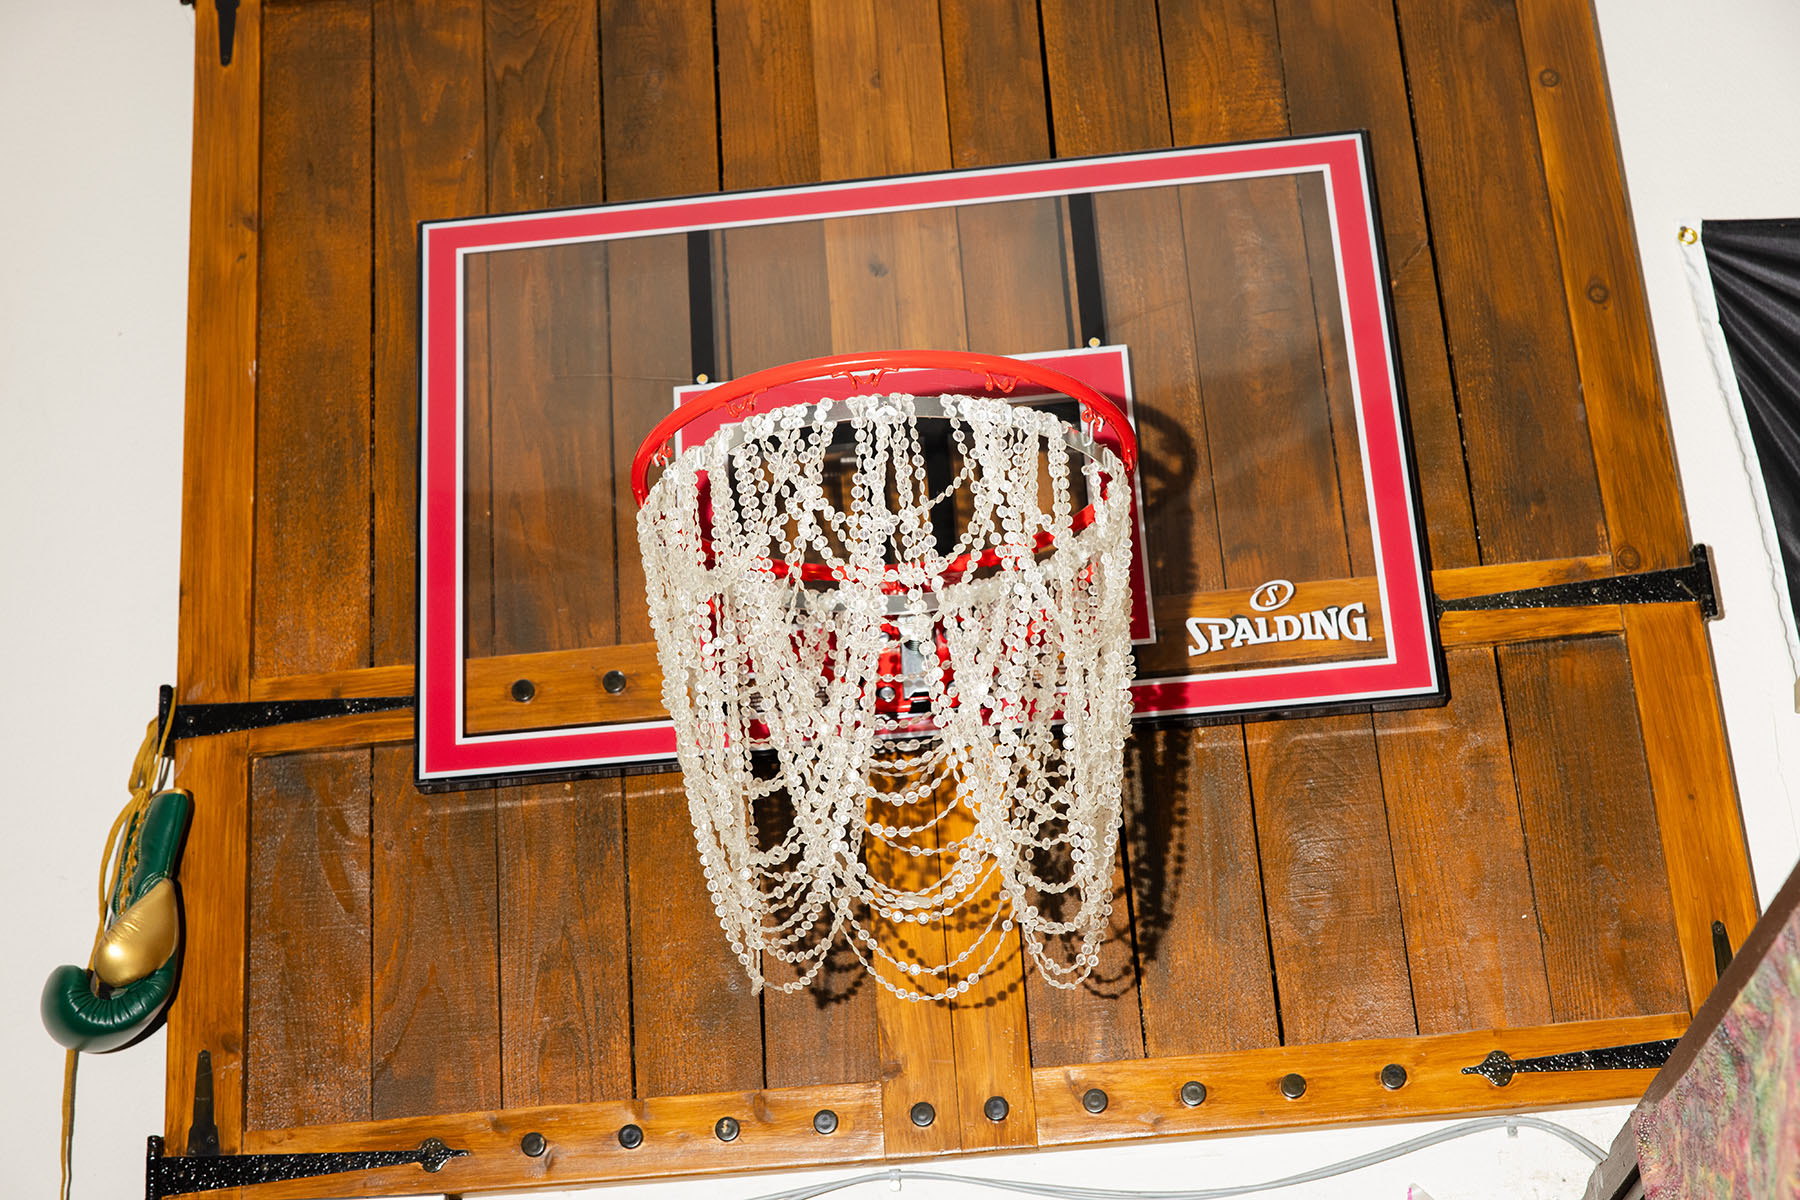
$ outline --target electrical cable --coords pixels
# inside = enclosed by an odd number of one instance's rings
[[[1259,1183],[1200,1190],[1152,1191],[1089,1187],[988,1178],[912,1168],[891,1168],[761,1195],[749,1200],[807,1200],[868,1182],[936,1181],[957,1183],[1055,1200],[1220,1200],[1319,1181],[1395,1159],[1449,1141],[1495,1129],[1533,1128],[1560,1138],[1598,1164],[1607,1156],[1598,1145],[1568,1128],[1537,1117],[1514,1115],[1477,1118],[1427,1133],[1393,1145],[1293,1175]]]

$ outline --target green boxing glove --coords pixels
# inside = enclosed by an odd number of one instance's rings
[[[46,1031],[60,1044],[72,1050],[99,1053],[122,1048],[150,1030],[173,994],[178,968],[181,918],[174,874],[192,811],[192,799],[185,791],[171,790],[153,795],[128,826],[108,900],[106,928],[96,946],[91,967],[61,966],[51,973],[39,1003]]]

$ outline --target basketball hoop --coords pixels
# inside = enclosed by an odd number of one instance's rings
[[[1047,983],[1073,988],[1093,971],[1110,914],[1133,665],[1129,635],[1134,434],[1117,406],[1087,385],[1031,362],[955,352],[896,352],[810,360],[722,384],[676,410],[650,433],[632,465],[649,607],[703,872],[728,941],[759,990],[771,959],[790,965],[771,986],[790,992],[809,986],[840,939],[883,985],[906,1000],[954,1000],[989,972],[1014,929]],[[979,933],[942,962],[874,932],[969,912],[978,897],[993,898]],[[921,395],[879,389],[886,376],[952,372],[958,387]],[[1012,398],[1049,392],[1079,406],[1080,426]],[[676,435],[721,410],[734,421],[675,450]],[[778,809],[792,814],[778,831],[758,829]]]

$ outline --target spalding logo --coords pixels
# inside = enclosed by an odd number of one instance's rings
[[[1361,601],[1296,613],[1274,613],[1292,600],[1297,589],[1291,581],[1279,579],[1266,582],[1251,593],[1249,605],[1259,616],[1240,614],[1224,617],[1191,617],[1185,622],[1190,639],[1189,658],[1240,646],[1299,641],[1330,640],[1371,641],[1365,604]]]

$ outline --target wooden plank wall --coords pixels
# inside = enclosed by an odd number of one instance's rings
[[[1030,1142],[1032,1121],[989,1122],[981,1101],[1002,1093],[1027,1115],[1036,1067],[1685,1011],[1694,985],[1677,948],[1692,938],[1668,885],[1647,754],[1627,641],[1617,635],[1454,649],[1446,709],[1138,733],[1113,938],[1089,987],[1056,993],[1015,966],[967,1006],[909,1011],[865,981],[836,977],[827,995],[754,995],[719,931],[696,862],[677,775],[420,796],[406,746],[334,749],[259,760],[251,773],[246,1122],[259,1129],[481,1109],[882,1080],[889,1155]],[[650,4],[621,0],[313,0],[262,6],[262,96],[252,669],[256,679],[405,665],[413,655],[418,220],[1352,128],[1369,128],[1431,552],[1439,568],[1614,554],[1624,568],[1681,542],[1679,510],[1633,515],[1597,467],[1583,389],[1610,369],[1558,241],[1577,208],[1546,183],[1545,156],[1577,153],[1532,91],[1538,51],[1573,0],[1238,0],[1217,4],[1000,0],[724,0]],[[1317,201],[1285,181],[1103,198],[1098,215],[1111,335],[1131,346],[1139,394],[1155,396],[1145,449],[1200,489],[1152,540],[1155,586],[1176,595],[1269,578],[1268,513],[1285,513],[1284,546],[1320,579],[1367,570],[1338,362],[1251,361],[1279,330],[1333,345]],[[687,316],[617,292],[633,272],[685,269],[679,238],[495,259],[473,275],[471,413],[491,438],[471,448],[472,522],[493,550],[473,566],[472,640],[492,654],[648,640],[621,469],[688,359]],[[816,225],[733,232],[714,247],[733,279],[722,313],[721,367],[730,371],[876,343],[1027,347],[1067,343],[1073,327],[1060,264],[1032,257],[1044,238],[937,215],[871,219],[858,244],[921,280],[958,263],[959,244],[989,248],[942,278],[943,307],[900,312]],[[1315,412],[1291,452],[1346,483],[1325,503],[1260,470],[1258,433],[1299,405]],[[1631,469],[1674,478],[1662,441]],[[1615,514],[1645,531],[1624,548],[1607,531]],[[925,1097],[944,1115],[923,1129],[904,1114]],[[1238,259],[1237,284],[1195,267]],[[1610,294],[1638,303],[1616,260]],[[1644,405],[1643,378],[1613,389]]]

